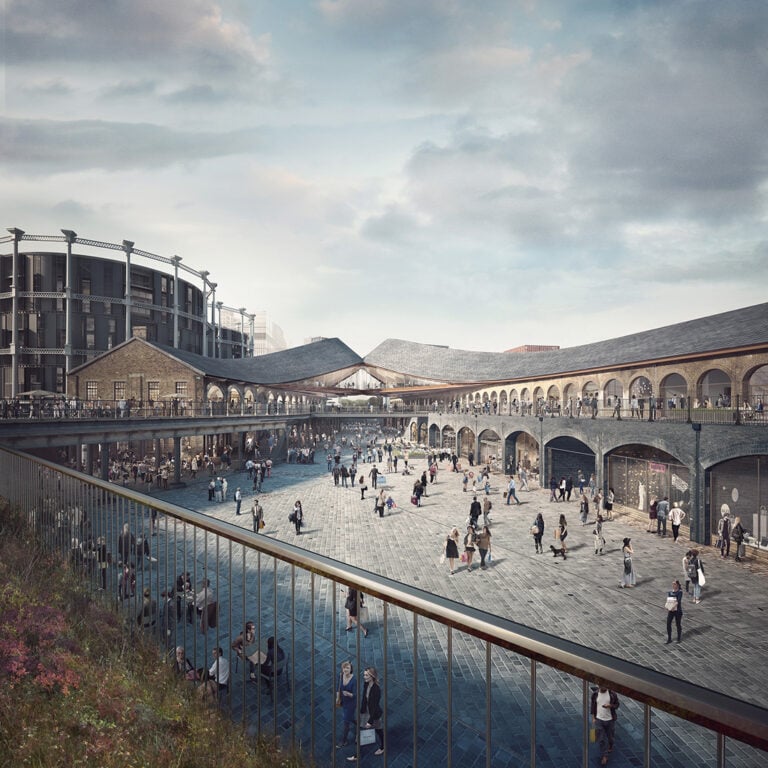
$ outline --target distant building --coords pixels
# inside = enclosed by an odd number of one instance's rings
[[[268,319],[265,312],[248,313],[245,308],[235,309],[216,299],[217,283],[210,280],[208,271],[199,271],[184,264],[180,256],[165,257],[135,248],[131,240],[116,244],[80,238],[72,230],[62,230],[62,235],[31,235],[12,227],[7,236],[0,238],[0,398],[4,400],[33,389],[65,393],[66,373],[133,337],[213,358],[249,357],[283,349],[286,345],[282,330]]]
[[[272,353],[286,349],[287,345],[282,328],[275,323],[270,319],[265,311],[258,311],[253,314],[254,322],[252,331],[253,353],[254,356]]]
[[[555,351],[560,349],[559,345],[533,345],[528,344],[505,350],[505,353],[537,352],[542,352]]]

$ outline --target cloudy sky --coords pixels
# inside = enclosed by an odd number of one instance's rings
[[[314,335],[338,336],[363,355],[388,336],[493,352],[526,343],[568,346],[634,332],[764,301],[768,238],[768,2],[744,1],[316,0],[3,0],[0,27],[0,206],[2,225],[45,235],[72,228],[82,237],[113,242],[133,240],[138,248],[182,259],[218,282],[217,298],[232,306],[267,310],[293,346]]]

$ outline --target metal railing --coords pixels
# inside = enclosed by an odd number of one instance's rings
[[[346,564],[18,452],[0,448],[0,493],[25,513],[38,538],[49,548],[67,555],[95,593],[110,601],[125,620],[125,633],[151,632],[172,660],[174,647],[183,646],[197,668],[212,665],[211,651],[220,646],[231,661],[230,685],[219,693],[218,705],[252,734],[275,737],[322,765],[342,764],[345,758],[376,747],[335,748],[343,717],[334,704],[340,661],[352,659],[358,681],[364,668],[372,666],[380,671],[383,711],[384,766],[453,765],[518,766],[586,766],[597,758],[589,739],[590,683],[600,681],[623,696],[612,764],[757,767],[768,760],[768,710],[692,684]],[[286,656],[278,677],[271,678],[230,649],[232,640],[248,620],[255,624],[255,645],[265,652],[268,637],[275,637]],[[375,635],[344,631],[342,590],[352,586],[364,593]],[[188,594],[163,595],[186,572],[204,606],[200,614]],[[211,585],[207,600],[201,600],[200,586],[207,578]],[[148,611],[139,596],[148,589]],[[135,586],[130,576],[130,562],[135,565]]]

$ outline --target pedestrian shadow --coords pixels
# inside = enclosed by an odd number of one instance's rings
[[[711,631],[712,631],[713,627],[712,625],[703,625],[690,628],[687,624],[684,629],[683,635],[684,639],[689,639],[693,637],[702,636]]]

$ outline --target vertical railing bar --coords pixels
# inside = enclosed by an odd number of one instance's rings
[[[312,714],[310,720],[310,757],[314,759],[316,749],[315,736],[315,676],[316,672],[315,653],[310,653],[310,705],[309,710]],[[310,647],[314,649],[316,632],[315,623],[315,574],[311,571],[310,576]],[[334,705],[332,713],[332,727],[334,736],[336,731],[336,714]],[[294,725],[293,732],[294,739],[291,744],[295,747],[295,720],[291,720]],[[292,672],[292,678],[295,686],[295,668]],[[295,694],[292,698],[292,706],[295,706]],[[292,652],[292,662],[295,656]]]
[[[582,757],[585,768],[589,763],[589,752],[590,706],[590,700],[589,681],[586,679],[582,679]]]
[[[413,742],[413,768],[418,768],[418,704],[417,706],[418,693],[418,614],[413,613],[413,659],[412,690],[413,728],[412,732]]]
[[[389,708],[388,705],[389,678],[388,673],[389,661],[388,638],[388,627],[389,617],[388,602],[383,602],[383,663],[384,685],[383,698],[384,704],[383,708],[384,714],[383,718],[384,734],[384,768],[387,768],[389,752],[388,745],[387,723],[388,717],[387,713]]]
[[[491,748],[492,730],[491,716],[492,710],[492,701],[491,688],[492,684],[491,669],[491,652],[492,646],[490,642],[486,640],[486,768],[491,768],[491,756],[492,752]]]
[[[331,639],[331,672],[332,696],[335,697],[336,683],[339,666],[337,650],[336,633],[336,627],[338,583],[332,580],[331,597],[331,631],[330,635]],[[337,731],[338,719],[335,705],[333,708],[332,723],[333,730],[331,743],[332,763],[332,768],[336,766],[336,750],[335,746],[337,737]],[[359,677],[359,669],[355,668],[355,674]],[[314,580],[314,571],[311,576]],[[356,691],[358,687],[356,684]],[[357,708],[357,701],[355,705]]]
[[[717,740],[716,744],[717,756],[717,768],[725,768],[726,763],[725,748],[725,736],[721,733],[717,733]]]
[[[530,684],[531,688],[530,695],[531,699],[530,724],[530,768],[535,768],[536,764],[536,742],[537,738],[536,734],[537,724],[536,720],[537,700],[537,661],[531,657],[530,662]]]
[[[295,725],[296,721],[295,700],[295,644],[296,622],[296,565],[291,563],[291,657],[290,661],[291,675],[289,690],[291,713],[291,743],[294,750],[296,743],[296,729]],[[312,696],[314,692],[314,678],[311,678],[310,686]],[[314,735],[312,735],[311,742],[311,755],[314,751]],[[284,674],[288,674],[288,664],[285,664]],[[312,662],[314,665],[314,653],[312,653]],[[275,685],[277,685],[277,680],[275,676]],[[311,722],[314,724],[314,717]],[[314,635],[312,639],[314,642]]]
[[[452,752],[453,736],[452,732],[453,710],[452,702],[453,694],[453,686],[452,682],[453,670],[453,629],[449,624],[447,628],[447,692],[447,747],[446,762],[447,768],[452,768]]]
[[[277,594],[278,572],[278,561],[273,556],[273,634],[275,645],[275,650],[272,669],[273,673],[271,682],[272,698],[273,735],[276,739],[278,735],[277,710],[277,682],[275,672],[277,668],[277,648],[279,644],[278,615],[278,599]]]
[[[260,648],[261,647],[262,635],[261,623],[262,609],[262,591],[261,568],[261,551],[257,552],[257,603],[258,607],[257,616],[257,636]],[[257,735],[261,736],[262,725],[261,712],[261,674],[257,674],[256,678],[257,718]]]
[[[644,757],[643,762],[644,768],[651,768],[651,740],[652,710],[650,705],[646,703],[644,707],[643,740],[643,747]]]
[[[242,630],[245,634],[245,628],[248,621],[247,614],[247,577],[246,560],[247,550],[245,545],[241,543],[240,547],[242,555],[241,579],[242,589],[242,598],[241,602],[242,618]],[[247,684],[250,678],[249,673],[249,662],[245,654],[245,645],[244,643],[242,657],[243,667],[243,674],[241,680],[242,718],[241,718],[244,730],[247,726]]]

